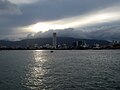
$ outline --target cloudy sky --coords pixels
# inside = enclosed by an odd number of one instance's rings
[[[120,40],[120,0],[0,0],[0,39],[8,39],[6,38],[12,39],[16,39],[28,37],[46,37],[50,36],[52,32],[57,32],[59,36],[63,36],[81,38],[103,39],[110,40],[117,39],[115,40]]]

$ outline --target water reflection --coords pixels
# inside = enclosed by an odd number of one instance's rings
[[[1,70],[0,77],[0,90],[120,90],[120,50],[82,50],[73,50],[69,51],[65,50],[64,51],[60,50],[53,52],[55,53],[50,53],[50,51],[37,51],[27,50],[25,51],[3,51],[1,55],[0,56],[0,72]]]
[[[46,71],[43,65],[44,65],[44,63],[48,60],[45,59],[45,55],[43,55],[43,51],[36,50],[34,51],[33,52],[33,58],[31,62],[27,67],[28,67],[28,73],[26,75],[27,78],[26,79],[27,83],[26,81],[26,87],[30,89],[36,89],[34,90],[38,89],[43,88],[43,78],[46,73],[47,73],[47,69]]]

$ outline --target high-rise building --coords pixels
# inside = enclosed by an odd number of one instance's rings
[[[56,49],[57,41],[56,37],[56,33],[53,33],[53,48]]]

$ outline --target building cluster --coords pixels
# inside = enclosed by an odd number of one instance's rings
[[[72,42],[72,45],[68,45],[64,43],[60,45],[58,44],[57,43],[57,34],[55,33],[53,33],[52,41],[52,45],[48,44],[46,44],[42,46],[38,45],[39,44],[35,44],[32,46],[28,46],[24,47],[18,46],[13,46],[8,48],[7,46],[0,46],[0,49],[5,50],[3,49],[7,50],[6,49],[10,50],[8,49],[13,50],[37,50],[35,49],[42,50],[48,50],[52,49],[61,50],[79,50],[94,49],[99,49],[97,50],[104,49],[120,49],[120,41],[113,41],[108,45],[101,45],[97,43],[93,44],[95,45],[90,45],[88,44],[83,40]]]

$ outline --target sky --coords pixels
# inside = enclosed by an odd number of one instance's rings
[[[120,0],[0,0],[0,39],[4,39],[17,40],[25,38],[42,37],[50,37],[53,32],[57,32],[57,36],[67,37],[84,38],[91,39],[95,39],[116,40],[120,40]]]

